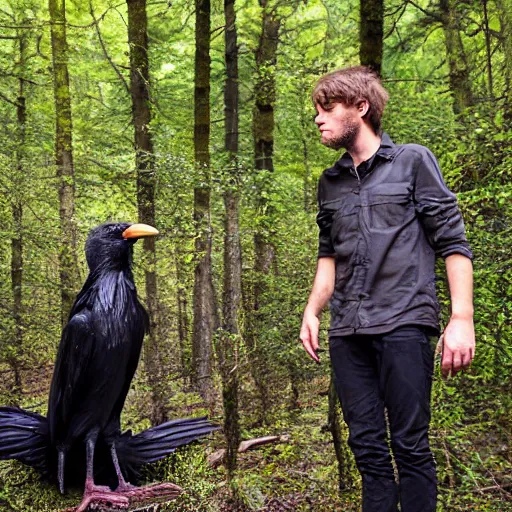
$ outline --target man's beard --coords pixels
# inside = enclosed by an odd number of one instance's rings
[[[344,124],[343,126],[344,130],[342,134],[335,138],[330,139],[326,140],[323,144],[328,147],[332,149],[338,150],[342,148],[348,150],[352,148],[357,137],[359,133],[359,126],[357,122],[353,121],[351,117],[347,116],[344,120]]]

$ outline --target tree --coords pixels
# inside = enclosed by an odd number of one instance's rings
[[[474,100],[470,80],[468,64],[460,32],[456,0],[440,0],[439,5],[441,14],[441,18],[445,39],[446,55],[448,59],[450,87],[453,97],[453,110],[456,115],[464,114],[465,109],[474,105]]]
[[[13,303],[14,337],[13,344],[14,352],[9,363],[13,369],[15,378],[15,394],[22,390],[21,372],[19,367],[23,351],[23,239],[23,204],[22,195],[25,170],[24,161],[26,138],[26,121],[27,117],[26,106],[26,81],[24,76],[28,55],[28,34],[21,29],[18,33],[19,57],[18,66],[19,70],[18,85],[18,92],[16,101],[17,137],[16,166],[14,177],[12,200],[12,212],[14,231],[12,239],[11,276]]]
[[[260,337],[265,330],[265,320],[262,311],[265,301],[266,281],[274,262],[274,251],[271,239],[272,230],[270,218],[271,212],[268,196],[271,189],[271,174],[274,170],[273,157],[274,135],[274,107],[276,90],[275,77],[279,30],[281,21],[267,0],[259,0],[261,11],[261,31],[255,57],[256,57],[257,76],[254,88],[255,102],[253,112],[254,162],[255,169],[260,175],[258,179],[259,195],[257,207],[259,219],[254,237],[254,278],[252,294],[252,311],[248,311],[249,323],[246,339],[252,358],[251,371],[258,390],[261,403],[261,417],[265,421],[269,408],[266,375],[269,369]]]
[[[239,331],[238,321],[241,296],[241,284],[242,262],[239,227],[239,210],[240,192],[238,154],[239,123],[238,106],[239,93],[238,88],[238,55],[235,4],[235,0],[224,0],[225,28],[225,48],[226,78],[224,90],[225,116],[225,149],[228,155],[228,167],[226,173],[224,199],[225,210],[224,225],[224,279],[223,302],[223,323],[220,342],[220,368],[223,384],[224,430],[227,444],[226,465],[230,477],[236,468],[240,432],[238,402],[239,372],[238,365]]]
[[[132,102],[132,117],[135,139],[134,145],[137,174],[137,189],[138,221],[154,226],[156,224],[155,211],[155,159],[151,134],[150,85],[148,50],[146,0],[127,0],[128,10],[128,40],[130,51],[130,90]],[[151,418],[153,423],[157,424],[166,420],[165,398],[162,379],[162,360],[160,362],[158,332],[158,310],[155,237],[146,237],[143,246],[145,257],[145,282],[146,300],[150,321],[150,329],[149,342],[144,345],[145,366],[152,392],[152,409]]]
[[[76,250],[75,202],[75,182],[72,143],[72,120],[67,51],[65,0],[49,0],[49,8],[51,28],[51,39],[53,63],[54,96],[56,121],[55,156],[59,189],[61,240],[59,255],[61,290],[61,323],[66,323],[68,314],[72,306],[77,288],[78,274]]]
[[[497,0],[496,4],[498,8],[499,17],[501,26],[502,48],[503,55],[508,56],[512,55],[512,2],[509,0]],[[504,58],[504,94],[505,98],[504,105],[504,117],[508,128],[512,127],[512,63],[510,58]]]
[[[194,90],[194,151],[197,174],[197,181],[194,191],[194,219],[196,227],[195,252],[194,313],[192,355],[193,381],[204,400],[211,403],[213,386],[212,363],[212,335],[214,328],[215,302],[211,271],[211,243],[210,204],[210,154],[209,149],[210,127],[210,40],[210,0],[196,0],[196,17],[195,40],[196,44]]]
[[[384,9],[383,0],[361,0],[360,5],[360,13],[359,36],[360,44],[359,51],[360,61],[361,65],[369,66],[379,74],[381,73],[382,58],[383,52],[383,29]]]

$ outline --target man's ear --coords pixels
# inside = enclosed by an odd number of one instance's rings
[[[368,112],[370,107],[369,102],[366,100],[361,100],[358,104],[357,106],[359,114],[361,118],[365,117],[365,116]]]

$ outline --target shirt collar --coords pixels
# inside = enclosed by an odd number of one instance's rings
[[[369,158],[379,157],[388,161],[392,159],[396,150],[396,146],[387,133],[383,132],[381,139],[381,143],[379,148],[375,154]],[[333,167],[329,168],[325,173],[329,176],[337,176],[342,170],[351,169],[353,166],[353,162],[352,158],[348,152],[345,152]]]

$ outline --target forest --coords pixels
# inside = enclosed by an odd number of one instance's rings
[[[0,0],[0,270],[0,403],[46,414],[49,388],[62,327],[88,272],[83,246],[91,228],[108,221],[142,222],[155,226],[161,234],[135,244],[134,270],[139,296],[149,313],[151,329],[123,412],[122,427],[136,432],[171,418],[206,415],[224,428],[200,443],[182,449],[147,470],[147,481],[173,481],[186,491],[176,500],[158,507],[163,511],[360,511],[360,479],[346,442],[347,430],[334,392],[327,350],[318,366],[306,355],[298,338],[302,315],[310,290],[317,260],[316,189],[318,176],[341,156],[320,144],[310,92],[324,73],[351,65],[368,64],[378,71],[390,96],[382,124],[395,143],[417,143],[429,147],[438,159],[446,182],[457,195],[474,257],[476,354],[471,370],[443,381],[437,358],[433,392],[431,440],[439,478],[439,511],[512,511],[512,0],[194,0]],[[78,504],[79,493],[62,495],[17,461],[0,461],[0,511],[58,511]],[[450,314],[445,269],[441,260],[435,277],[444,325]],[[239,442],[269,435],[280,436],[278,441],[238,454]],[[322,348],[327,349],[328,312],[322,318]],[[211,455],[226,449],[220,464],[212,464]]]

